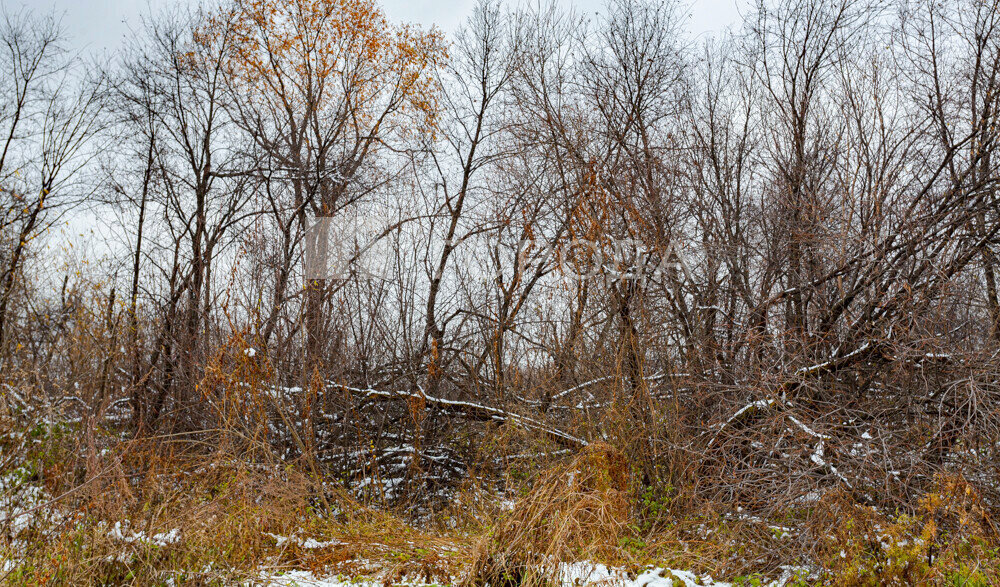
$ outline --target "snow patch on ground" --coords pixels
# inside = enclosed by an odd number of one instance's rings
[[[287,537],[267,532],[265,534],[276,540],[278,548],[287,543],[295,544],[305,549],[317,549],[326,548],[346,544],[338,540],[324,541],[318,541],[312,538],[302,539],[294,535]]]
[[[338,576],[324,579],[318,578],[308,571],[288,571],[275,576],[266,577],[264,584],[269,587],[350,587],[374,587],[382,583],[376,581],[354,580],[342,576]]]
[[[602,587],[675,587],[682,585],[686,587],[702,586],[713,587],[732,587],[731,583],[716,581],[710,576],[697,574],[691,571],[657,567],[648,569],[634,578],[630,578],[624,570],[611,568],[604,565],[590,562],[578,562],[559,564],[560,583],[565,587],[581,587],[585,586]],[[289,571],[264,578],[263,584],[269,587],[379,587],[385,583],[381,578],[375,577],[349,578],[341,575],[321,579],[308,571]],[[782,587],[801,577],[809,575],[807,570],[789,566],[783,568],[782,575],[776,580],[766,583],[767,587]],[[401,585],[422,585],[423,583],[402,581]]]
[[[21,531],[31,526],[37,513],[43,508],[50,498],[41,487],[29,484],[23,479],[29,475],[24,469],[16,469],[7,475],[0,477],[0,524],[12,537],[16,537]]]
[[[616,569],[610,569],[604,565],[585,562],[562,564],[560,571],[562,584],[567,586],[586,585],[602,585],[628,587],[676,587],[679,580],[686,586],[702,585],[706,586],[729,587],[730,583],[716,582],[709,576],[700,577],[691,571],[661,568],[652,568],[639,575],[634,579],[630,579],[623,571]]]
[[[116,522],[107,535],[113,539],[129,543],[143,543],[163,547],[176,543],[180,540],[180,530],[175,528],[167,532],[155,534],[151,536],[147,536],[142,530],[134,531],[130,530],[130,522],[126,520],[123,522]]]

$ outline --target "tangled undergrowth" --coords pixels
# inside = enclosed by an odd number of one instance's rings
[[[551,466],[526,467],[502,499],[492,492],[495,483],[471,479],[447,507],[416,520],[398,511],[363,503],[333,482],[317,480],[304,462],[262,464],[224,450],[209,451],[187,443],[122,441],[102,451],[96,473],[74,455],[74,424],[43,425],[21,432],[8,428],[3,436],[2,532],[0,536],[1,583],[15,585],[195,585],[264,584],[286,571],[309,571],[315,576],[367,577],[384,584],[419,583],[475,586],[556,585],[573,582],[564,564],[587,561],[620,570],[622,579],[634,578],[650,567],[679,568],[744,585],[763,585],[782,575],[787,583],[846,585],[992,585],[1000,583],[1000,543],[993,519],[972,486],[957,477],[939,477],[914,512],[886,512],[858,503],[847,491],[833,491],[814,503],[789,508],[782,519],[765,519],[718,504],[702,503],[696,508],[669,502],[671,492],[652,492],[625,453],[600,442]]]
[[[22,464],[7,470],[4,475],[2,524],[0,528],[0,583],[19,585],[156,585],[173,584],[216,585],[258,581],[286,570],[310,570],[318,576],[333,574],[407,577],[429,582],[450,582],[470,539],[457,533],[421,529],[397,516],[362,505],[333,484],[316,482],[300,462],[276,466],[248,463],[231,454],[192,455],[124,442],[118,455],[104,454],[101,462],[108,464],[98,475],[79,483],[76,474],[56,464],[71,461],[69,435],[38,432]]]

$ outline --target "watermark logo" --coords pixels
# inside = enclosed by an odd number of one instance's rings
[[[304,275],[306,280],[393,279],[393,264],[396,259],[392,236],[393,223],[375,213],[353,210],[343,211],[332,217],[318,217],[308,226],[304,234]]]
[[[556,242],[522,241],[518,250],[522,271],[547,265],[562,278],[573,281],[582,281],[600,279],[611,282],[637,281],[642,282],[670,277],[674,279],[689,280],[692,274],[680,247],[670,242],[663,245],[654,245],[632,238],[605,238],[600,240],[584,239],[574,239]]]
[[[690,280],[692,274],[681,248],[673,243],[654,245],[636,239],[607,237],[598,240],[582,239],[563,239],[550,241],[525,239],[512,246],[508,245],[501,257],[470,255],[461,250],[450,262],[456,264],[471,260],[476,264],[471,267],[463,267],[463,275],[481,273],[482,277],[517,270],[521,278],[539,273],[571,281],[600,280],[615,282],[658,280]],[[398,280],[400,268],[398,229],[404,224],[389,218],[380,218],[377,214],[357,210],[339,214],[335,217],[317,217],[305,232],[305,279],[310,280]],[[455,249],[478,246],[476,241],[466,240],[452,243]],[[429,249],[440,251],[447,243],[443,243]],[[416,233],[413,238],[427,238]]]

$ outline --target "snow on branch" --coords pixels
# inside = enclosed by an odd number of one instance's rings
[[[401,399],[420,398],[428,404],[436,407],[444,412],[476,421],[491,421],[499,423],[510,423],[528,430],[539,432],[552,441],[561,446],[578,449],[587,446],[588,442],[531,418],[499,409],[471,402],[444,399],[426,395],[422,392],[418,394],[400,390],[390,391],[356,388],[333,382],[327,382],[330,386],[338,388],[360,397],[382,399]]]

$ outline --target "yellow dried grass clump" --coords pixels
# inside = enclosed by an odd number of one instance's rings
[[[464,586],[527,586],[553,584],[559,581],[560,563],[600,558],[602,551],[615,548],[630,525],[631,511],[628,490],[630,472],[627,459],[621,452],[603,442],[589,446],[568,465],[555,468],[542,476],[528,495],[517,503],[511,513],[499,522],[477,545],[472,565],[463,582]]]

